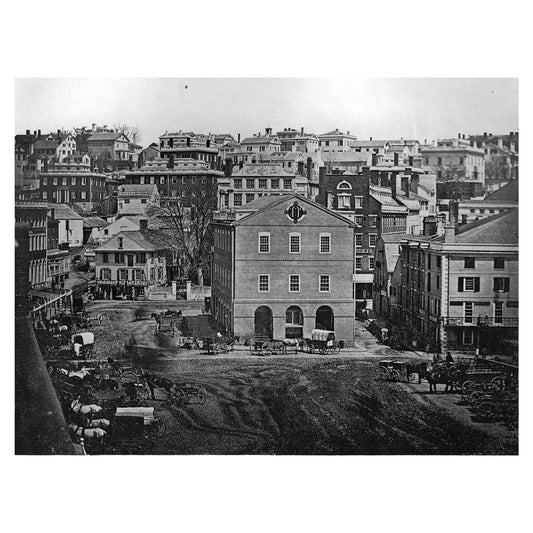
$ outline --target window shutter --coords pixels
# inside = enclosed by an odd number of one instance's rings
[[[480,292],[480,279],[479,277],[475,277],[474,280],[474,292]]]
[[[496,291],[497,291],[497,279],[499,278],[494,278],[493,281],[493,290]]]
[[[463,292],[464,278],[465,277],[459,277],[458,280],[458,290],[459,292]]]
[[[510,279],[508,278],[504,278],[504,292],[509,292],[510,288]]]

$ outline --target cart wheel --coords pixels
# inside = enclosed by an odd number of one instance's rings
[[[497,413],[497,409],[494,403],[487,401],[485,401],[480,403],[476,410],[476,415],[479,419],[488,421],[492,420],[496,417]]]
[[[123,379],[127,381],[137,381],[137,377],[138,377],[136,373],[132,371],[126,371],[126,372],[119,374],[122,378]]]
[[[331,354],[336,355],[340,353],[341,349],[338,344],[335,344],[332,348]]]
[[[110,368],[109,376],[112,377],[120,377],[124,375],[121,369],[119,368],[112,368],[111,370]]]
[[[483,394],[481,391],[472,391],[468,396],[468,402],[471,406],[475,407],[476,405],[480,400]]]
[[[199,405],[203,405],[206,403],[207,397],[207,393],[205,389],[205,388],[202,387],[198,389],[197,397]]]
[[[177,386],[173,385],[170,390],[169,394],[169,398],[168,400],[171,405],[180,406],[184,405],[186,402],[186,396],[183,390]]]
[[[165,423],[160,417],[156,415],[152,423],[154,426],[154,436],[161,437],[162,437],[166,434],[167,428]]]
[[[389,378],[391,381],[398,382],[401,380],[401,376],[399,371],[395,369],[392,369],[389,373]]]
[[[475,387],[475,385],[473,381],[464,381],[461,386],[461,391],[464,398],[466,400]]]
[[[408,382],[415,382],[417,379],[417,373],[415,372],[410,372],[412,373],[408,373],[407,378]]]
[[[498,376],[494,378],[493,378],[490,383],[491,387],[499,390],[502,390],[504,385],[504,380],[503,376]]]

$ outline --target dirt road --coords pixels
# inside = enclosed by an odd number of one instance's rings
[[[495,454],[516,454],[518,450],[518,435],[504,428],[502,423],[477,424],[472,421],[466,407],[457,405],[460,396],[440,394],[430,397],[425,383],[420,386],[381,382],[375,379],[376,368],[385,348],[365,336],[364,349],[355,352],[343,351],[340,357],[324,357],[304,355],[273,357],[252,357],[246,352],[237,352],[230,357],[212,357],[184,351],[174,356],[157,358],[142,363],[143,367],[153,373],[180,381],[194,381],[204,386],[208,394],[206,404],[164,407],[161,402],[152,402],[167,425],[167,435],[156,440],[147,453],[164,454]],[[102,355],[115,355],[121,343],[132,333],[144,343],[153,342],[153,320],[139,318],[133,309],[117,309],[107,308],[104,322],[97,334],[97,344]]]

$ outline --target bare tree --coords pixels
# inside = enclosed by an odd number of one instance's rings
[[[121,124],[114,124],[112,128],[116,131],[124,133],[131,143],[135,144],[139,144],[142,140],[142,132],[139,127],[135,125]]]
[[[434,167],[437,177],[437,197],[442,198],[458,199],[469,198],[475,195],[476,183],[480,183],[475,179],[467,178],[465,168],[460,165],[446,165]]]
[[[182,270],[188,279],[197,280],[199,285],[203,285],[204,277],[209,271],[211,248],[213,244],[213,232],[211,226],[214,212],[217,207],[217,182],[208,178],[204,178],[199,182],[187,183],[172,191],[173,195],[161,197],[161,206],[149,208],[148,214],[153,221],[157,220],[161,230],[166,232],[172,241],[175,252],[182,265]]]
[[[485,163],[485,174],[488,179],[509,179],[510,171],[510,165],[507,159],[504,155],[492,155]]]

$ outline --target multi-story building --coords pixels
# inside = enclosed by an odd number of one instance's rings
[[[141,224],[140,220],[144,217],[137,216],[125,215],[111,222],[100,228],[93,228],[90,236],[88,240],[89,243],[99,245],[108,241],[119,233],[126,231],[137,231],[141,229]]]
[[[104,131],[100,132],[96,131],[91,133],[86,140],[87,151],[100,171],[129,168],[133,160],[130,150],[130,141],[124,132],[116,131]]]
[[[56,134],[50,134],[45,137],[40,136],[34,141],[33,148],[33,153],[38,156],[46,155],[50,158],[53,158],[60,163],[64,158],[73,154],[76,152],[76,140],[74,136],[68,132],[63,132],[59,129]]]
[[[485,175],[486,181],[497,182],[518,179],[519,169],[519,136],[518,132],[511,132],[507,135],[499,135],[487,134],[486,132],[482,135],[469,136],[469,140],[477,143],[485,152]]]
[[[290,338],[310,338],[313,328],[334,330],[338,339],[342,339],[349,345],[353,344],[355,307],[353,293],[354,251],[353,224],[345,218],[299,195],[287,194],[280,196],[268,196],[257,199],[241,211],[237,210],[235,221],[214,221],[214,249],[212,267],[212,316],[233,334],[243,337],[264,336],[277,339]]]
[[[352,136],[348,130],[346,134],[337,129],[333,131],[318,135],[319,141],[319,148],[322,152],[333,151],[351,151],[353,142],[357,141],[357,137],[353,135]]]
[[[281,143],[277,136],[272,135],[272,128],[266,128],[265,135],[255,134],[251,137],[246,138],[240,143],[241,147],[241,151],[246,152],[268,153],[272,152],[281,151]]]
[[[314,188],[305,171],[303,161],[299,168],[301,173],[296,173],[286,170],[280,164],[270,163],[257,163],[245,164],[230,175],[218,178],[218,209],[223,210],[231,210],[246,205],[263,196],[274,196],[293,192],[308,197],[312,197]]]
[[[106,195],[106,175],[92,172],[86,169],[84,164],[83,170],[50,170],[39,173],[41,200],[52,203],[60,203],[79,204],[82,208],[90,210],[104,199]]]
[[[46,258],[47,248],[47,224],[48,208],[46,203],[36,202],[17,202],[15,205],[15,223],[18,224],[29,226],[28,243],[28,254],[29,268],[28,277],[30,289],[45,287],[47,280],[47,262]]]
[[[83,218],[66,204],[55,203],[48,204],[49,214],[54,220],[58,222],[58,232],[57,236],[58,240],[58,246],[61,247],[64,245],[72,248],[81,247],[83,244]]]
[[[101,297],[110,299],[120,295],[130,298],[146,298],[151,288],[157,285],[163,285],[167,283],[166,264],[166,258],[167,248],[160,238],[144,224],[139,231],[122,231],[95,249],[96,278],[97,294]]]
[[[159,207],[160,203],[160,196],[157,185],[137,184],[133,185],[119,185],[118,196],[118,216],[129,215],[139,215],[146,216],[148,208],[155,207]]]
[[[205,163],[213,170],[218,169],[218,148],[215,142],[214,136],[210,135],[196,134],[192,132],[167,132],[160,136],[160,158],[167,160],[191,159]]]
[[[290,128],[285,128],[281,131],[277,132],[276,136],[281,143],[281,151],[309,153],[314,153],[318,151],[319,145],[319,139],[317,135],[304,132],[303,126],[300,131]]]
[[[437,174],[437,192],[438,198],[445,198],[466,199],[481,195],[485,181],[485,153],[483,149],[476,146],[474,141],[466,140],[464,135],[459,135],[457,139],[444,139],[436,141],[434,146],[429,147],[425,146],[420,149],[420,154],[423,166],[431,168]]]
[[[457,221],[458,213],[457,204],[452,203],[449,224],[443,236],[408,238],[400,246],[400,259],[396,268],[401,268],[399,282],[396,288],[396,310],[393,314],[396,320],[412,329],[420,343],[440,345],[441,350],[456,349],[464,351],[478,350],[496,354],[506,351],[506,343],[516,343],[518,332],[518,209],[513,209],[491,217],[458,227]]]

